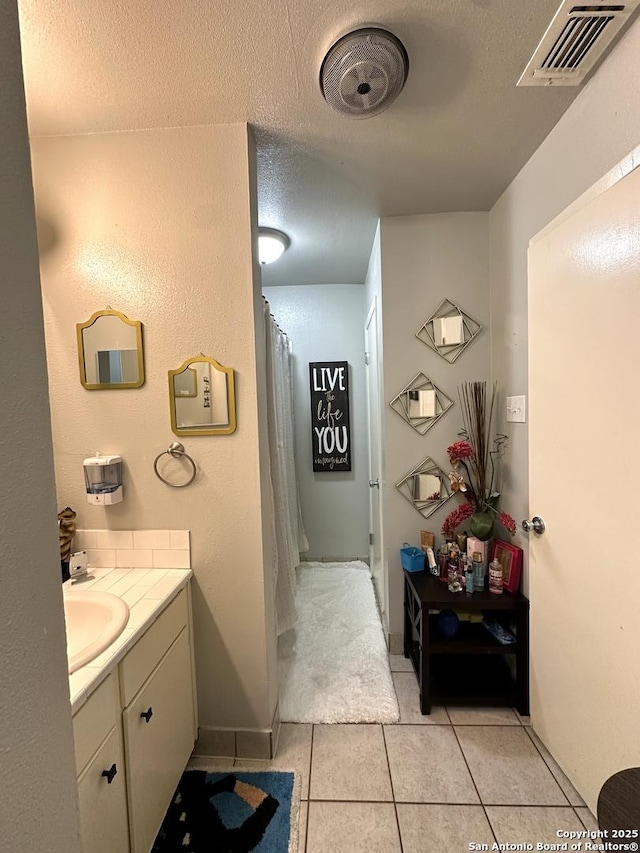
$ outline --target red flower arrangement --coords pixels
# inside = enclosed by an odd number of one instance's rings
[[[462,440],[452,443],[446,450],[452,465],[456,463],[457,461],[471,458],[474,454],[473,448],[468,441]]]
[[[442,528],[442,532],[447,539],[452,539],[458,526],[473,515],[474,509],[471,503],[467,502],[460,505],[448,515],[443,524]]]
[[[496,510],[501,493],[494,490],[495,470],[495,457],[500,455],[506,441],[506,436],[498,433],[491,441],[490,437],[496,392],[496,385],[492,390],[491,399],[487,401],[486,382],[471,382],[462,384],[459,391],[464,427],[459,434],[461,438],[446,449],[453,469],[449,475],[452,490],[463,494],[466,500],[447,516],[442,526],[442,533],[448,538],[453,538],[458,527],[470,518],[470,533],[478,539],[486,540],[491,537],[496,522],[511,534],[515,534],[516,522],[508,513]]]
[[[515,534],[516,528],[516,522],[507,512],[502,512],[498,515],[497,522],[510,532],[508,533]]]

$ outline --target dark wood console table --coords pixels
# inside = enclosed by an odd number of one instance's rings
[[[522,715],[529,714],[529,600],[523,595],[506,593],[496,595],[486,591],[469,594],[465,592],[451,593],[444,582],[424,571],[411,573],[404,570],[405,583],[404,600],[404,655],[412,661],[420,689],[420,706],[422,714],[429,714],[433,704],[494,706],[499,705],[515,706]],[[483,614],[497,621],[516,635],[516,643],[501,645],[481,623],[461,621],[457,637],[446,640],[437,627],[435,611],[443,610]]]

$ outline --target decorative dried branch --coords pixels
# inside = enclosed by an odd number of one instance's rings
[[[494,514],[499,525],[512,535],[516,529],[515,520],[505,512],[498,513],[497,506],[500,494],[493,491],[496,477],[495,457],[500,456],[508,436],[501,434],[491,437],[492,426],[497,393],[497,384],[492,386],[490,399],[487,394],[487,382],[464,382],[458,389],[463,421],[463,429],[458,435],[462,440],[454,443],[447,448],[451,464],[455,467],[450,477],[458,477],[458,466],[462,466],[466,474],[467,490],[463,492],[468,502],[458,507],[446,517],[441,530],[445,536],[451,536],[463,521],[478,512]]]
[[[503,446],[504,446],[507,440],[507,436],[504,434],[497,434],[493,441],[495,448],[490,452],[491,472],[491,477],[488,494],[490,497],[493,493],[493,488],[495,476],[495,464],[494,457],[501,455]]]
[[[499,445],[492,451],[490,438],[497,388],[497,384],[493,386],[487,412],[487,383],[484,381],[464,382],[459,389],[459,395],[464,427],[460,434],[473,446],[475,453],[468,461],[473,476],[475,496],[478,504],[477,509],[482,510],[485,506],[490,495],[494,477],[494,461],[491,454],[499,451]],[[489,464],[491,462],[491,481],[487,483]]]

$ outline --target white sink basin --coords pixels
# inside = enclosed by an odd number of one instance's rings
[[[68,673],[72,673],[98,656],[122,633],[128,621],[129,607],[123,600],[107,592],[87,590],[83,592],[71,590],[63,594],[67,639]]]

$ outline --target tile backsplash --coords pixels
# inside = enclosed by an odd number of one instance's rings
[[[187,569],[191,568],[190,548],[190,534],[188,530],[108,530],[78,529],[73,541],[73,550],[86,550],[89,566],[96,568],[142,568]]]

